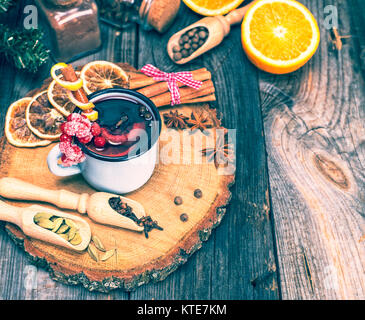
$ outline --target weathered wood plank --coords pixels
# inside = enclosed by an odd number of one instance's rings
[[[216,88],[218,113],[222,113],[223,123],[226,127],[237,129],[237,160],[236,183],[231,189],[233,197],[222,222],[202,248],[178,271],[169,276],[163,283],[151,284],[140,288],[131,294],[131,299],[278,299],[277,273],[274,255],[274,249],[269,210],[268,191],[268,181],[259,100],[257,73],[247,60],[241,48],[239,27],[235,28],[222,45],[189,64],[179,67],[170,60],[166,52],[166,45],[169,38],[173,33],[202,18],[192,13],[183,5],[178,19],[169,32],[162,37],[155,33],[140,32],[138,67],[142,67],[145,63],[151,63],[165,71],[191,70],[205,66],[211,71]]]
[[[260,114],[258,107],[258,93],[256,71],[247,61],[241,49],[239,28],[235,28],[229,38],[218,48],[187,66],[191,69],[204,65],[214,72],[218,98],[218,110],[223,113],[224,125],[233,128],[238,128],[238,168],[236,185],[232,188],[233,198],[226,217],[207,243],[179,271],[172,274],[163,282],[142,287],[131,295],[132,299],[265,299],[278,298],[277,277],[270,224],[267,175],[264,152]],[[80,287],[70,287],[51,281],[43,269],[35,269],[20,251],[13,245],[5,234],[1,232],[3,239],[0,250],[13,259],[10,263],[8,258],[0,258],[3,299],[39,299],[124,299],[130,297],[125,292],[114,291],[108,296],[88,292]],[[177,66],[170,62],[165,51],[165,45],[172,31],[162,38],[154,32],[140,34],[138,62],[136,49],[134,30],[129,29],[118,35],[113,30],[104,28],[103,35],[106,40],[104,49],[99,53],[76,62],[76,66],[95,59],[107,59],[113,61],[125,61],[140,67],[147,62],[152,63],[168,71],[178,70]],[[31,77],[15,72],[8,66],[7,74],[16,74],[16,94],[7,98],[2,108],[7,108],[8,104],[20,97],[31,88],[48,76],[49,66],[45,66],[37,76]],[[179,29],[200,18],[184,7],[173,28]],[[23,285],[29,282],[37,284],[35,289],[31,286],[24,292]],[[9,276],[12,280],[13,285],[9,285]],[[19,268],[25,272],[20,273]]]
[[[129,294],[120,290],[107,295],[88,291],[80,286],[68,286],[52,281],[47,272],[39,268],[34,267],[23,252],[14,245],[2,227],[0,233],[0,252],[2,253],[0,257],[0,297],[4,299],[116,299],[129,299]],[[0,86],[2,93],[0,99],[1,131],[3,131],[4,120],[7,109],[10,103],[24,96],[29,90],[40,87],[44,79],[49,77],[49,72],[52,61],[40,69],[38,73],[34,75],[16,70],[10,65],[6,63],[2,60],[0,64],[0,71],[9,76],[1,78]],[[84,64],[89,61],[98,60],[123,61],[135,64],[135,45],[136,28],[134,27],[127,29],[122,33],[102,25],[103,48],[99,52],[79,60],[72,64],[76,66]],[[16,21],[20,28],[22,24],[22,19],[23,3],[19,3],[18,8],[18,12],[10,11],[18,19],[12,19],[10,15],[8,17],[9,21]],[[50,45],[47,37],[44,42]],[[40,28],[44,28],[41,20]]]
[[[359,14],[360,1],[317,1],[302,0],[301,2],[309,7],[319,21],[321,32],[321,43],[318,51],[312,60],[304,67],[298,71],[286,76],[276,76],[260,73],[260,83],[272,201],[282,293],[283,299],[365,299],[365,243],[358,241],[365,232],[364,209],[364,176],[363,172],[365,160],[364,137],[364,80],[360,70],[360,56],[358,39],[364,39],[362,34],[356,34],[364,31],[360,15],[351,21],[356,26],[351,29],[350,18]],[[354,35],[351,40],[347,40],[341,52],[333,52],[328,37],[329,33],[324,22],[325,16],[324,5],[333,5],[338,9],[341,33]],[[364,4],[360,4],[364,13]]]

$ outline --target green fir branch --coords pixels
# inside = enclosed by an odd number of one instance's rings
[[[15,0],[0,0],[0,13],[4,13],[8,11],[9,8],[15,4]]]
[[[4,25],[0,24],[0,54],[3,54],[8,61],[13,63],[16,68],[26,70],[32,72],[36,72],[40,66],[44,64],[49,57],[49,51],[41,41],[43,34],[42,32],[36,29],[12,30]]]

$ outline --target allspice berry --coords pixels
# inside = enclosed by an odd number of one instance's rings
[[[174,203],[177,205],[181,205],[183,202],[182,198],[180,196],[176,196],[174,199]]]
[[[177,44],[173,46],[172,51],[172,57],[174,61],[178,61],[184,58],[188,58],[190,56],[203,45],[206,41],[209,35],[209,31],[206,27],[202,26],[203,27],[196,27],[189,30],[182,34]]]
[[[179,52],[175,53],[174,52],[173,59],[176,61],[178,61],[182,59],[182,54]]]
[[[202,196],[203,195],[201,190],[200,189],[196,189],[194,192],[194,196],[197,198],[201,198]]]
[[[185,213],[184,213],[180,215],[180,219],[183,223],[184,222],[188,221],[188,215]]]

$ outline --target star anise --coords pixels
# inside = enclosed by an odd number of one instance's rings
[[[224,164],[232,162],[234,158],[234,153],[233,145],[232,143],[228,143],[226,138],[226,134],[222,135],[219,135],[216,141],[216,143],[215,147],[209,147],[201,150],[202,154],[207,157],[209,162],[213,161],[214,160],[215,167],[218,168],[220,164]]]
[[[191,131],[198,129],[202,131],[207,130],[205,129],[210,128],[213,126],[211,122],[208,117],[208,115],[203,112],[205,111],[203,111],[199,114],[193,111],[191,114],[191,119],[187,121],[188,125],[191,127]]]
[[[179,114],[178,110],[174,110],[176,111],[171,111],[168,113],[163,114],[164,122],[168,128],[185,129],[187,126],[187,120],[190,119],[182,114]]]

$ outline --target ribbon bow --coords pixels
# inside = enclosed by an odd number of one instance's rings
[[[171,105],[181,104],[179,87],[177,83],[178,82],[182,83],[187,86],[195,89],[199,89],[202,85],[201,81],[194,80],[191,72],[185,72],[167,73],[162,71],[150,64],[148,64],[142,68],[141,71],[148,76],[153,77],[154,80],[159,81],[166,81],[171,95]]]

